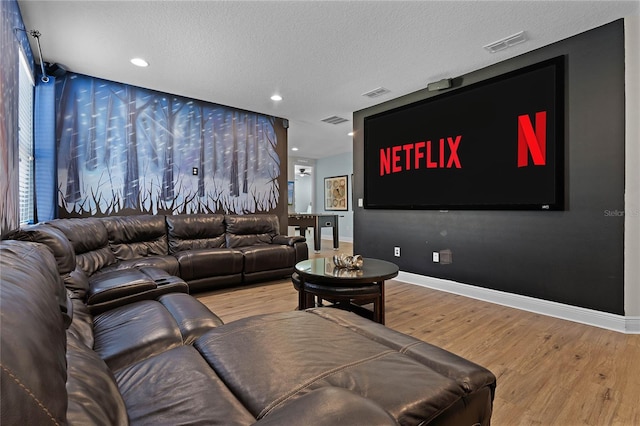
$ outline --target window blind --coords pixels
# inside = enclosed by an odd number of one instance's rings
[[[28,64],[21,49],[20,52],[19,81],[19,104],[18,135],[19,139],[18,143],[19,147],[19,194],[20,216],[20,224],[33,223],[34,215],[34,192],[33,171],[34,167],[33,146],[33,113],[34,91],[34,80],[31,72],[31,68]]]

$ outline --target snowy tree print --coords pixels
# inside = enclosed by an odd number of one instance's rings
[[[118,214],[234,213],[239,214],[270,212],[276,208],[279,198],[280,159],[275,149],[278,143],[274,117],[102,80],[69,72],[65,77],[56,82],[58,162],[58,200],[60,217],[99,216]]]

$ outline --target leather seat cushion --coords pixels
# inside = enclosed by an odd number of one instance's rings
[[[184,280],[189,281],[216,276],[232,275],[241,273],[243,269],[243,253],[237,250],[225,248],[208,248],[204,249],[188,250],[173,254],[180,265],[180,275]]]
[[[128,366],[115,372],[115,377],[125,402],[131,424],[146,424],[150,425],[167,424],[192,424],[230,426],[250,425],[255,421],[254,417],[247,411],[195,349],[191,346],[181,346]]]
[[[256,272],[290,268],[295,264],[295,251],[292,247],[283,245],[257,245],[253,246],[237,248],[244,254],[244,273],[249,274]]]

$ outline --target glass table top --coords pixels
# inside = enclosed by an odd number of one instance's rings
[[[350,269],[337,267],[334,263],[332,258],[317,258],[302,261],[295,265],[295,269],[305,280],[310,281],[351,284],[358,283],[369,283],[386,280],[397,276],[399,270],[398,266],[390,262],[382,260],[370,258],[363,258],[363,269]]]

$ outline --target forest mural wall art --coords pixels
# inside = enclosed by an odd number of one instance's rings
[[[58,207],[60,217],[98,216],[132,214],[224,213],[239,214],[275,212],[280,204],[282,171],[281,157],[286,157],[286,133],[282,119],[77,74],[69,73],[56,82]]]

